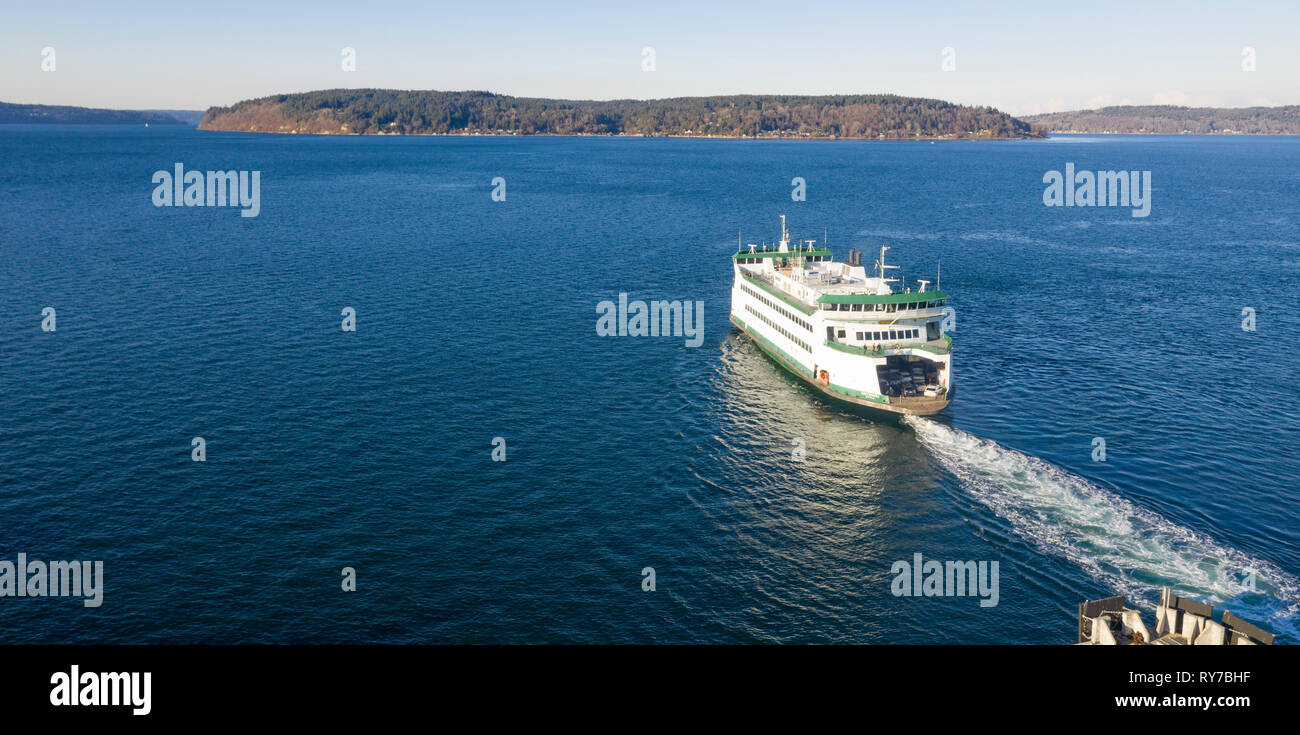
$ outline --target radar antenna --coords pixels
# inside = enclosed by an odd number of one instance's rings
[[[885,254],[889,247],[881,245],[880,256],[878,263],[878,271],[883,283],[897,282],[899,279],[891,279],[886,277],[886,269],[896,269],[901,267],[897,265],[887,265],[885,262]]]

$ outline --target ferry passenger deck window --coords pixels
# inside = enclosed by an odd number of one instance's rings
[[[846,334],[846,330],[842,329],[841,329],[837,331],[837,334],[838,338],[845,338]]]

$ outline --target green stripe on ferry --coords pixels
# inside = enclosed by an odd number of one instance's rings
[[[825,345],[838,351],[855,355],[877,357],[885,357],[884,351],[878,351],[831,341],[825,341]]]
[[[890,403],[889,398],[883,395],[864,393],[864,392],[831,383],[829,387],[832,391],[860,399],[886,404]]]
[[[938,346],[926,344],[914,345],[920,349],[926,350],[936,354],[947,354],[951,352],[953,348],[953,343],[952,338],[948,335],[944,335],[943,338],[946,345]]]
[[[948,294],[938,290],[932,291],[905,293],[883,294],[824,294],[818,299],[818,303],[835,304],[893,304],[919,302],[923,303],[946,299]]]

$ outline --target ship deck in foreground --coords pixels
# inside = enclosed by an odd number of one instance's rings
[[[1275,638],[1273,634],[1224,610],[1218,621],[1213,618],[1213,606],[1174,595],[1169,587],[1163,587],[1157,612],[1155,629],[1149,629],[1143,621],[1139,611],[1128,607],[1123,595],[1096,601],[1086,601],[1078,606],[1078,645],[1161,645],[1170,646],[1241,645],[1273,645]]]
[[[887,271],[899,267],[884,264],[887,247],[882,247],[872,277],[858,261],[862,253],[851,250],[847,261],[835,261],[830,251],[810,240],[792,243],[782,215],[782,236],[774,247],[748,245],[732,255],[734,274],[730,320],[754,339],[761,349],[787,370],[832,399],[876,411],[904,415],[930,415],[945,409],[953,393],[951,369],[952,339],[943,332],[947,295],[938,289],[928,290],[929,281],[919,280],[919,290],[894,293]]]

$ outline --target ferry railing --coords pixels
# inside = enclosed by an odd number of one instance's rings
[[[887,348],[882,344],[882,350],[876,350],[869,347],[852,345],[830,340],[825,340],[825,345],[833,349],[850,354],[863,355],[874,357],[884,357],[890,352],[897,352],[906,349],[919,349],[940,355],[950,353],[952,349],[952,339],[945,334],[939,345],[928,342],[920,343],[899,342],[891,343]],[[892,348],[893,344],[899,345],[897,349]]]

